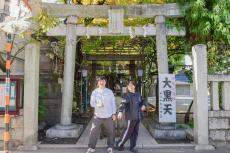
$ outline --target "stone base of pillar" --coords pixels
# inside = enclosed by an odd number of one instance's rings
[[[75,138],[79,137],[83,130],[83,125],[79,125],[75,124],[65,125],[58,124],[54,126],[47,130],[46,135],[46,137],[51,138],[56,138],[54,137],[61,138]]]
[[[24,145],[20,146],[17,148],[18,150],[27,151],[33,151],[38,150],[38,146],[34,145],[30,146],[29,146]]]
[[[211,145],[196,145],[195,148],[195,150],[215,150],[215,147]]]
[[[186,128],[182,128],[175,124],[156,123],[155,124],[155,128],[151,128],[149,129],[150,133],[154,136],[154,138],[160,139],[171,140],[173,139],[176,140],[186,139],[187,137]]]

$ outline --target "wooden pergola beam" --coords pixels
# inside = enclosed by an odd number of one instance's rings
[[[76,16],[84,18],[88,17],[95,18],[108,18],[108,10],[113,9],[124,9],[124,17],[133,18],[151,18],[160,15],[168,17],[182,17],[179,7],[176,3],[166,4],[158,4],[138,5],[119,6],[103,5],[76,5],[60,4],[42,3],[42,9],[47,11],[48,15],[51,17],[59,17]]]
[[[111,55],[113,54],[105,55],[95,55],[85,54],[83,58],[85,59],[83,60],[94,61],[132,61],[130,60],[139,61],[143,61],[145,58],[145,56],[143,55],[138,54],[140,55]]]
[[[87,36],[85,35],[94,36],[130,36],[130,27],[124,27],[124,31],[123,33],[119,33],[113,34],[115,33],[109,33],[109,31],[107,27],[86,27],[82,25],[77,25],[76,31],[76,35],[79,36]],[[66,25],[63,24],[48,30],[47,35],[48,36],[66,36]],[[169,36],[185,36],[185,32],[184,28],[178,29],[174,27],[175,28],[167,28],[166,31],[166,35]],[[144,34],[144,28],[142,27],[132,27],[132,31],[134,36],[143,36]],[[147,36],[152,36],[156,35],[156,27],[153,25],[146,27],[147,28],[146,35]]]
[[[98,65],[98,63],[95,67],[94,66],[95,70],[100,70],[111,71],[109,70],[114,71],[119,70],[117,71],[122,70],[130,70],[130,66],[129,65],[119,66],[118,67],[108,66]],[[84,66],[83,69],[92,70],[92,66],[90,65],[88,66]]]

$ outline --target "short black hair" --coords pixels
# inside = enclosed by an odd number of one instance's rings
[[[137,85],[135,81],[133,80],[129,80],[127,84],[128,86],[130,83],[133,84],[136,88]]]
[[[96,80],[98,81],[103,80],[107,81],[106,80],[106,77],[104,76],[100,76],[99,77],[98,76]]]

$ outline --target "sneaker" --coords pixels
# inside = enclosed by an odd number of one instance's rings
[[[138,150],[136,149],[131,149],[129,150],[133,153],[138,153]]]
[[[112,149],[111,147],[107,149],[108,153],[114,153],[113,148]]]
[[[88,149],[86,153],[94,153],[95,151],[95,149],[89,148]]]
[[[120,151],[124,151],[125,149],[122,145],[121,147],[117,147],[117,150]]]
[[[122,140],[118,140],[117,142],[116,140],[116,149],[119,151],[124,151],[125,150],[123,145],[121,146],[119,146],[119,144],[121,141]]]
[[[115,147],[118,148],[119,148],[119,143],[121,142],[120,138],[119,140],[115,142]]]

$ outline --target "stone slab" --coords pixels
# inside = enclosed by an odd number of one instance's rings
[[[83,125],[72,124],[68,126],[64,126],[57,124],[59,125],[54,126],[47,130],[46,135],[49,138],[56,138],[54,137],[63,138],[75,138],[79,137],[83,130]]]
[[[227,118],[209,118],[209,129],[229,129],[230,131],[230,128],[229,119]]]
[[[30,146],[22,146],[24,145],[20,146],[19,145],[18,150],[27,151],[34,151],[38,150],[38,147],[36,145]]]
[[[229,81],[230,83],[230,75],[225,75],[219,74],[221,75],[208,75],[208,81]]]
[[[215,147],[211,145],[196,145],[195,148],[195,150],[215,150]]]
[[[229,141],[230,141],[230,129],[228,132],[227,130],[226,136],[226,140]]]
[[[154,138],[165,139],[176,139],[174,140],[180,139],[184,139],[186,138],[186,134],[185,130],[165,130],[155,129],[154,132]]]
[[[209,111],[209,117],[229,117],[230,119],[230,111]]]
[[[225,141],[226,139],[226,131],[224,130],[210,130],[210,135],[209,136],[211,140],[216,141]]]

